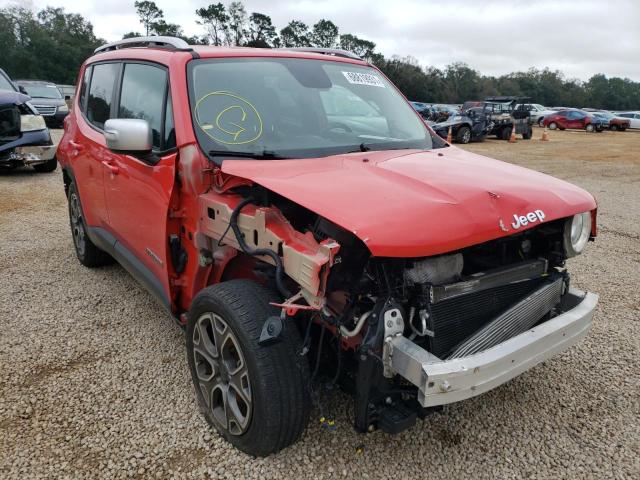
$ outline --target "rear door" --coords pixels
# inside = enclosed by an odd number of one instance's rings
[[[132,256],[144,266],[137,264],[136,268],[143,271],[147,285],[151,284],[157,295],[168,297],[169,288],[167,278],[168,243],[166,233],[167,218],[170,198],[174,184],[176,153],[175,135],[167,69],[160,65],[148,63],[124,62],[116,105],[116,118],[136,118],[148,121],[153,131],[153,151],[149,154],[133,156],[121,153],[110,152],[105,160],[111,171],[105,179],[105,188],[110,228],[118,243],[117,247],[124,256]]]

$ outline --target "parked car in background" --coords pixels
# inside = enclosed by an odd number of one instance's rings
[[[618,113],[617,116],[624,118],[629,119],[630,123],[630,128],[636,129],[640,129],[640,112],[636,111],[634,112],[626,112]]]
[[[590,114],[602,120],[607,122],[609,130],[616,131],[624,131],[628,128],[630,128],[630,120],[613,114],[613,113],[606,111],[591,111]]]
[[[36,109],[44,118],[48,126],[55,127],[61,127],[65,117],[69,114],[69,109],[60,91],[55,84],[45,81],[23,80],[18,80],[17,83],[21,91],[32,98],[32,103]]]
[[[608,121],[603,119],[598,118],[588,112],[576,109],[567,109],[558,111],[553,114],[545,116],[542,124],[552,130],[557,129],[563,130],[568,129],[583,129],[589,132],[595,131],[600,132],[608,127]]]
[[[532,124],[536,124],[542,127],[542,121],[546,115],[549,115],[555,113],[555,111],[543,106],[539,104],[533,104],[524,104],[524,107],[529,109]],[[520,108],[520,105],[517,105],[516,108]]]
[[[0,69],[0,170],[10,170],[25,165],[33,166],[37,172],[50,172],[56,169],[57,161],[55,156],[56,148],[51,139],[49,131],[43,118],[30,103],[30,98],[26,95],[22,94],[4,71]]]

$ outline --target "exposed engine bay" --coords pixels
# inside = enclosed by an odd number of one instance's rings
[[[265,344],[277,340],[278,332],[294,323],[304,338],[303,354],[307,354],[314,374],[316,400],[320,402],[322,385],[337,385],[355,396],[355,427],[362,432],[378,428],[391,433],[403,430],[434,409],[424,407],[417,388],[392,369],[392,349],[387,340],[395,337],[405,337],[437,359],[457,359],[481,352],[515,336],[560,313],[562,296],[569,290],[569,275],[564,268],[566,255],[563,245],[565,219],[543,223],[534,228],[488,242],[441,255],[421,258],[373,258],[364,243],[352,233],[277,194],[256,186],[240,186],[230,193],[201,195],[201,230],[205,236],[200,246],[213,261],[227,259],[223,249],[237,249],[251,259],[243,274],[266,284],[271,284],[280,292],[281,316],[268,319],[261,339]]]

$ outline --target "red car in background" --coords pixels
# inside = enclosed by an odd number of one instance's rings
[[[569,129],[583,129],[589,132],[595,131],[600,132],[608,127],[608,121],[596,117],[588,112],[580,110],[570,110],[561,110],[553,114],[546,116],[543,121],[543,126],[550,128],[552,130],[558,129],[562,130]]]

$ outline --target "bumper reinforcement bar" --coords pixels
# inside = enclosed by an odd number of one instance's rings
[[[573,288],[563,297],[562,304],[563,313],[497,345],[481,352],[469,356],[447,360],[442,360],[428,352],[402,335],[390,338],[390,369],[403,377],[419,388],[418,400],[422,406],[427,407],[452,403],[476,396],[497,387],[541,362],[567,349],[584,337],[589,330],[598,299],[596,294],[582,292]]]

